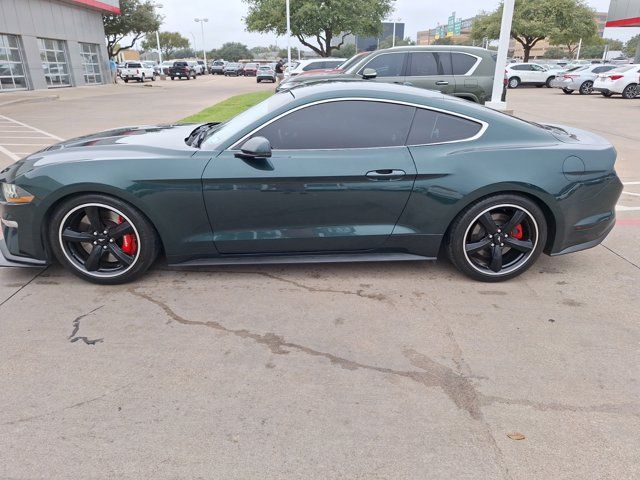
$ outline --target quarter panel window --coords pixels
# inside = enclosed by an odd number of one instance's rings
[[[366,64],[359,72],[361,75],[365,68],[370,68],[375,69],[379,77],[385,77],[402,76],[403,74],[404,65],[406,54],[404,53],[395,53],[391,54],[387,54],[379,55]]]
[[[471,138],[480,132],[482,125],[476,122],[452,115],[435,111],[423,109],[418,109],[407,142],[408,145],[421,145],[455,141],[463,140]]]
[[[374,101],[339,101],[315,105],[301,109],[283,117],[261,129],[252,136],[268,138],[274,150],[335,149],[404,146],[409,132],[415,111],[414,107]]]
[[[477,62],[477,58],[466,54],[460,53],[452,52],[452,63],[453,75],[466,75]]]
[[[415,52],[411,54],[411,61],[408,76],[435,76],[441,74],[441,71],[438,65],[438,61],[437,54],[430,52]]]

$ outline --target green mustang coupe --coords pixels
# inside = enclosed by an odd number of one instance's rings
[[[574,128],[529,123],[450,96],[409,86],[364,82],[332,82],[296,87],[280,93],[224,123],[123,128],[62,142],[27,157],[0,172],[0,264],[6,266],[44,266],[56,260],[84,279],[103,284],[123,283],[138,278],[163,253],[170,265],[191,266],[222,264],[399,260],[432,260],[444,252],[459,270],[480,281],[502,281],[520,274],[533,264],[542,251],[553,256],[599,245],[615,224],[615,206],[623,187],[614,170],[616,150],[603,138]]]

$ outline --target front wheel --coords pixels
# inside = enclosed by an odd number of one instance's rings
[[[474,279],[487,282],[503,281],[518,276],[534,264],[542,251],[547,239],[547,226],[545,217],[540,207],[527,198],[517,195],[505,194],[486,198],[475,203],[458,216],[451,226],[447,238],[447,254],[451,261],[461,272]]]
[[[519,78],[517,77],[513,77],[509,79],[508,84],[509,88],[513,89],[518,88],[521,82]]]
[[[62,203],[53,213],[49,226],[49,241],[54,254],[60,263],[79,277],[95,283],[109,285],[125,283],[133,280],[145,273],[155,260],[159,252],[159,244],[156,231],[149,221],[134,207],[116,198],[100,194],[77,196]]]

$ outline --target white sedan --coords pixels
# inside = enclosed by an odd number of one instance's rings
[[[600,75],[595,79],[593,87],[595,91],[601,92],[604,96],[609,97],[615,94],[621,94],[624,99],[632,99],[640,94],[640,88],[638,88],[640,81],[640,64],[633,64],[621,66],[610,71]]]
[[[539,64],[533,63],[513,63],[507,65],[505,74],[508,80],[508,84],[509,88],[517,88],[518,86],[528,84],[540,87],[544,86],[551,87],[551,81],[556,77],[557,71],[553,71]]]

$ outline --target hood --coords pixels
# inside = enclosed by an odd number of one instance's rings
[[[117,160],[166,156],[177,157],[193,155],[198,149],[185,144],[185,140],[200,124],[181,124],[174,125],[140,126],[115,129],[67,140],[47,147],[22,159],[1,172],[7,176],[16,177],[38,167],[60,163],[88,161]]]

